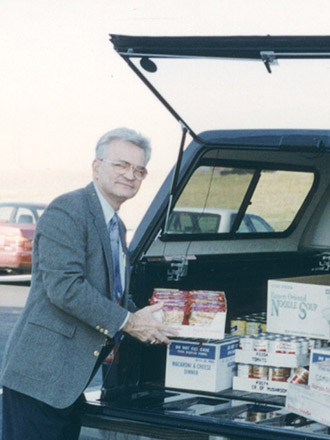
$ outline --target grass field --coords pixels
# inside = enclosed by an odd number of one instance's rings
[[[91,180],[91,174],[90,170],[82,171],[58,171],[53,170],[23,171],[7,170],[0,173],[0,201],[24,201],[48,203],[58,195],[87,185]],[[250,211],[259,215],[269,222],[278,231],[290,222],[306,195],[312,181],[311,176],[305,173],[287,173],[282,171],[274,173],[265,173],[259,183],[257,192],[254,196]],[[220,173],[203,168],[203,170],[195,173],[179,201],[180,206],[200,206],[217,207],[237,209],[240,203],[251,178],[250,174],[232,174],[220,175]],[[155,195],[166,175],[165,170],[151,173],[143,184],[139,194],[133,199],[125,203],[121,209],[121,215],[129,229],[135,229]]]
[[[277,171],[263,173],[259,181],[250,206],[247,211],[256,214],[263,218],[277,231],[285,230],[291,223],[311,187],[313,180],[313,175],[309,173]],[[204,167],[201,171],[197,171],[192,178],[178,201],[178,205],[188,207],[188,206],[238,209],[242,201],[252,177],[252,173],[240,174],[227,174],[223,175],[216,171],[212,168]]]

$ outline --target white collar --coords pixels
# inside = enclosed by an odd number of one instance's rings
[[[94,182],[94,186],[100,202],[104,216],[106,224],[110,223],[109,222],[112,218],[116,211],[113,208],[105,198],[99,189]]]

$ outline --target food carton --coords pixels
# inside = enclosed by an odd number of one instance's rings
[[[308,383],[311,389],[317,391],[328,393],[330,401],[330,349],[314,349],[312,352],[309,373],[309,379]]]
[[[153,314],[155,319],[177,329],[179,337],[187,338],[210,339],[214,339],[218,340],[224,338],[226,318],[226,300],[225,293],[220,291],[197,290],[183,291],[172,289],[158,288],[154,290],[150,303],[154,304],[158,302],[163,302],[163,308]]]
[[[236,365],[234,359],[235,351],[238,346],[238,338],[234,337],[228,337],[222,340],[210,342],[183,340],[175,340],[168,346],[167,353],[165,386],[174,388],[194,390],[216,392],[232,387],[232,380],[236,370]]]
[[[320,423],[330,426],[330,403],[329,394],[320,392],[312,389],[309,386],[305,385],[288,384],[286,403],[286,409],[297,414]]]
[[[330,275],[313,276],[273,280],[268,280],[267,311],[267,331],[270,332],[328,340],[330,335]]]

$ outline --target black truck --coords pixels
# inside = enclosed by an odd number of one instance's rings
[[[302,36],[154,37],[111,35],[110,39],[117,52],[180,124],[182,130],[177,163],[162,186],[137,229],[130,246],[132,269],[131,294],[139,307],[147,306],[155,288],[187,290],[225,291],[227,302],[226,333],[230,334],[232,321],[237,317],[266,312],[268,280],[329,274],[330,265],[330,117],[329,98],[330,36]],[[117,361],[103,365],[104,380],[100,397],[86,403],[83,417],[85,426],[99,433],[100,438],[109,438],[194,439],[284,439],[330,438],[329,428],[307,418],[284,410],[285,396],[229,388],[218,392],[196,391],[187,387],[170,388],[165,385],[167,347],[144,345],[126,337],[122,342]]]

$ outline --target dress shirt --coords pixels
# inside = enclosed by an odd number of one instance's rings
[[[106,225],[108,225],[112,218],[115,212],[115,211],[111,205],[106,200],[101,192],[95,184],[94,185],[95,189],[101,205]],[[120,239],[119,248],[120,246],[119,255],[120,273],[121,277],[121,281],[123,292],[125,288],[125,264],[126,260],[122,247],[121,241]],[[125,325],[127,321],[129,316],[129,312],[126,313],[128,313],[126,318],[122,324],[120,328],[120,329]]]

